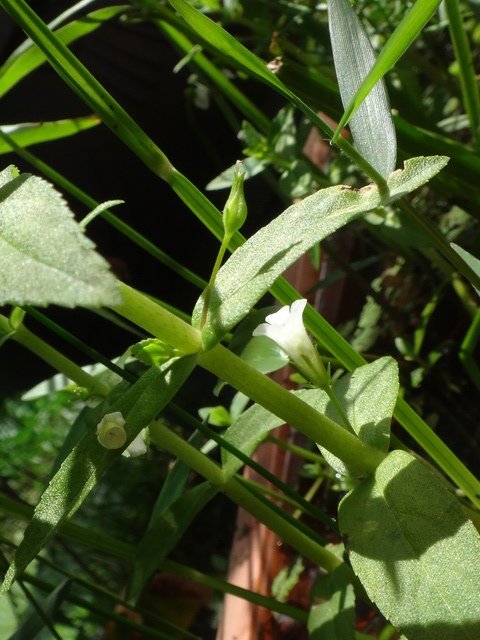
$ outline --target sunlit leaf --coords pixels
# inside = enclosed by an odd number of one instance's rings
[[[480,536],[455,496],[451,493],[442,480],[421,461],[404,451],[394,451],[380,464],[375,473],[342,500],[339,510],[339,525],[342,533],[347,539],[347,552],[353,568],[370,598],[391,623],[410,640],[477,640],[480,636],[480,583],[478,578],[480,551]]]
[[[71,307],[79,305],[88,306],[100,306],[118,303],[119,297],[116,278],[110,272],[107,262],[96,252],[93,244],[82,232],[79,226],[74,222],[73,215],[60,194],[48,182],[28,174],[23,174],[2,185],[0,193],[0,303],[43,305],[56,304]]]
[[[435,156],[415,158],[405,162],[405,168],[392,173],[387,182],[387,190],[381,194],[377,186],[371,185],[359,190],[343,186],[337,186],[323,189],[290,207],[246,241],[230,258],[217,274],[202,332],[203,344],[209,348],[215,344],[236,324],[241,320],[287,268],[314,245],[362,214],[393,201],[421,186],[445,166],[449,159]],[[202,319],[204,299],[203,294],[193,311],[193,324],[197,327]]]
[[[330,34],[334,61],[342,102],[345,108],[351,102],[362,82],[375,63],[375,55],[367,35],[349,0],[329,0],[328,7]],[[396,136],[384,80],[379,80],[371,89],[365,99],[350,120],[350,127],[356,148],[367,161],[385,178],[394,170],[396,162]]]

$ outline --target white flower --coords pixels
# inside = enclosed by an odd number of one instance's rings
[[[147,446],[144,439],[143,434],[143,429],[134,439],[128,446],[123,455],[128,454],[129,457],[137,457],[143,455],[147,452]]]
[[[258,326],[253,332],[253,336],[266,336],[275,342],[284,351],[291,361],[305,377],[317,386],[322,388],[329,384],[328,376],[323,363],[308,335],[304,326],[302,316],[307,303],[307,299],[301,299],[293,302],[290,307],[284,306],[277,312],[266,317],[266,322]]]

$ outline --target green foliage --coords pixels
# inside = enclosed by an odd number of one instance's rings
[[[459,486],[465,502],[480,506],[480,483],[403,396],[432,423],[445,421],[459,451],[475,450],[472,389],[480,382],[474,354],[480,333],[480,314],[472,286],[479,288],[478,250],[479,104],[475,65],[479,59],[468,43],[479,41],[476,2],[462,16],[459,0],[447,0],[426,29],[440,2],[419,0],[408,7],[390,0],[329,1],[329,13],[309,2],[230,2],[170,0],[170,5],[142,0],[124,7],[112,6],[89,13],[52,33],[24,0],[0,1],[31,38],[18,47],[0,70],[0,96],[47,60],[96,115],[24,126],[0,135],[0,153],[11,149],[93,210],[78,226],[58,193],[48,183],[8,168],[0,174],[1,301],[17,304],[106,306],[153,336],[127,349],[137,360],[113,363],[54,323],[45,324],[90,359],[112,368],[110,375],[79,366],[24,325],[40,318],[36,310],[16,307],[0,316],[0,345],[9,339],[27,348],[79,386],[61,394],[38,396],[53,388],[50,380],[26,395],[27,402],[6,402],[0,426],[5,455],[0,462],[0,474],[20,499],[38,503],[2,586],[5,591],[61,529],[93,553],[115,557],[84,562],[89,601],[67,593],[60,612],[43,557],[20,578],[52,593],[39,617],[28,619],[13,637],[33,635],[44,622],[50,634],[70,638],[75,624],[87,638],[99,633],[89,616],[121,623],[148,637],[197,637],[162,620],[154,630],[151,615],[138,607],[156,568],[171,570],[305,622],[313,640],[371,637],[355,631],[355,599],[375,606],[408,640],[476,639],[480,631],[478,579],[479,538],[469,517],[478,524],[478,513],[461,504],[443,478],[420,458],[389,447],[407,447],[390,433],[392,412],[411,437],[408,447],[421,450]],[[284,199],[304,197],[245,241],[238,231],[246,216],[242,175],[225,209],[225,230],[220,212],[168,159],[157,145],[65,46],[119,17],[126,24],[147,20],[182,52],[176,71],[190,67],[242,141],[247,177],[260,176],[246,187],[251,211],[260,206],[266,184]],[[82,232],[97,214],[199,289],[207,283],[105,209],[118,201],[99,204],[23,147],[65,136],[97,123],[99,118],[171,189],[215,236],[223,241],[209,285],[195,307],[192,327],[188,311],[174,310],[115,280]],[[303,317],[330,371],[319,386],[290,393],[264,375],[287,364],[285,353],[265,337],[251,337],[267,312],[252,309],[269,290],[285,305],[300,296],[281,274],[310,248],[316,264],[325,251],[336,261],[335,273],[317,286],[322,292],[348,274],[356,289],[343,331],[353,347],[309,305]],[[165,559],[187,545],[222,492],[286,541],[300,555],[292,571],[281,571],[272,589],[276,600],[238,588]],[[286,420],[319,445],[333,472],[304,444],[286,443],[282,446],[315,462],[297,485],[286,486],[249,458],[263,439]],[[328,571],[315,582],[308,614],[283,602],[302,570],[304,557]],[[336,524],[311,501],[323,498],[328,508],[339,492],[349,491],[338,512],[348,556],[326,546],[309,518],[338,535]],[[128,598],[146,624],[126,619],[93,601],[97,594],[120,603],[94,581],[119,592],[128,583]],[[191,376],[196,363],[219,378],[214,391],[225,396],[212,401],[196,375],[179,397],[204,423],[169,402]],[[355,220],[353,261],[326,238]],[[150,449],[145,459],[120,458],[123,449],[148,428]],[[288,103],[268,105],[267,115],[247,79],[261,82]],[[275,493],[235,476],[248,463],[275,485]],[[2,510],[19,518],[30,512],[28,505],[0,495]],[[193,563],[209,561],[208,534],[195,538]],[[236,181],[230,167],[209,185],[221,189]],[[114,449],[108,447],[98,424],[117,429]],[[393,637],[395,630],[376,616],[379,638]],[[89,3],[80,2],[55,21],[56,28]],[[337,143],[340,154],[313,135],[312,126]],[[337,134],[349,120],[356,148]],[[397,151],[393,121],[405,170],[393,172]],[[179,424],[157,420],[159,411],[171,409]],[[62,615],[72,620],[68,632],[54,622]],[[330,126],[341,119],[340,95],[346,111],[335,134]],[[224,513],[215,535],[227,536]],[[262,179],[262,198],[248,195]],[[235,253],[216,274],[227,249]],[[363,189],[359,169],[373,182]],[[58,571],[70,550],[55,558]],[[108,310],[104,317],[128,327]],[[282,506],[286,502],[298,509],[293,516]],[[67,522],[82,504],[76,524]],[[396,112],[391,117],[386,86]],[[194,159],[203,151],[189,144]],[[448,28],[453,49],[444,45]],[[206,421],[227,430],[209,430]],[[84,627],[77,616],[89,617]]]
[[[321,190],[289,208],[254,235],[238,249],[218,273],[202,331],[202,337],[205,348],[210,348],[244,317],[255,303],[262,297],[284,270],[315,244],[362,214],[394,201],[425,183],[445,166],[448,159],[441,157],[411,159],[405,163],[405,169],[392,174],[387,183],[387,189],[384,194],[376,187],[372,185],[360,190],[351,189],[341,186]],[[198,326],[203,315],[203,299],[201,298],[194,309],[193,316],[194,326]]]
[[[318,578],[313,587],[312,592],[313,605],[310,611],[308,623],[309,637],[313,640],[353,640],[357,637],[354,632],[355,618],[355,595],[349,570],[346,565],[341,565],[329,574]]]
[[[480,634],[480,617],[478,607],[470,604],[479,601],[478,562],[480,555],[480,536],[458,501],[439,477],[422,462],[406,452],[393,451],[377,469],[376,473],[344,498],[339,506],[339,527],[347,539],[347,551],[354,570],[364,586],[368,595],[388,619],[409,638],[421,640],[436,640],[440,637],[450,640],[462,638],[474,640]]]
[[[110,272],[106,261],[95,252],[93,243],[84,236],[73,220],[73,215],[60,195],[47,183],[39,178],[25,174],[13,178],[12,169],[7,168],[0,175],[0,242],[2,249],[0,303],[44,305],[54,303],[70,307],[79,305],[88,306],[99,306],[103,304],[115,304],[119,299],[116,281]]]

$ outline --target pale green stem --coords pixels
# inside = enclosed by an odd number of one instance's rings
[[[217,487],[235,502],[244,508],[252,515],[265,524],[274,532],[303,555],[328,571],[331,571],[341,564],[342,560],[293,526],[244,487],[235,477],[225,478],[221,468],[215,463],[160,422],[155,422],[150,425],[150,437],[157,446],[173,455],[184,462],[191,468]]]
[[[198,364],[203,367],[297,429],[344,461],[351,471],[360,475],[372,473],[384,458],[386,454],[367,445],[346,430],[258,371],[221,345],[216,345],[212,350],[200,354]],[[167,343],[184,353],[198,353],[201,348],[201,333],[127,285],[121,284],[122,303],[113,308],[120,314]]]
[[[199,328],[201,330],[205,324],[207,317],[208,309],[215,280],[222,263],[226,251],[231,239],[231,234],[225,234],[222,240],[215,262],[210,278],[205,291],[204,303]]]
[[[212,350],[200,354],[198,364],[246,395],[256,402],[294,427],[344,461],[351,471],[360,475],[373,472],[384,458],[385,454],[365,444],[356,437],[285,389],[269,378],[259,372],[233,353],[220,345],[216,345]]]

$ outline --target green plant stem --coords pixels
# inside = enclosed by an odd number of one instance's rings
[[[160,422],[155,422],[150,425],[150,436],[156,445],[184,462],[191,468],[217,487],[236,503],[246,509],[249,513],[262,522],[300,553],[328,571],[331,571],[342,563],[340,559],[294,527],[239,483],[237,479],[233,477],[225,479],[221,468],[196,449],[174,433]]]
[[[371,473],[384,458],[385,454],[366,445],[356,437],[279,385],[269,378],[259,372],[244,361],[221,345],[217,345],[212,349],[199,355],[199,365],[208,370],[270,411],[343,460],[352,471],[360,474]]]
[[[205,291],[205,297],[201,320],[199,326],[199,330],[202,330],[207,318],[208,310],[212,292],[217,274],[221,266],[227,248],[231,239],[231,235],[226,234],[223,238],[214,264],[210,278]]]
[[[12,339],[28,349],[50,365],[57,371],[62,373],[81,387],[86,387],[93,395],[106,396],[109,391],[108,387],[91,376],[80,367],[22,325],[20,325],[11,336]],[[0,330],[6,330],[10,326],[7,318],[0,316]]]
[[[122,302],[118,305],[112,307],[114,311],[141,327],[184,354],[197,353],[201,348],[201,334],[190,325],[134,289],[123,283],[119,283]]]
[[[480,369],[473,356],[474,351],[480,337],[480,309],[478,309],[475,316],[468,329],[461,344],[458,352],[458,356],[474,385],[480,390]]]
[[[273,443],[278,446],[288,451],[290,451],[294,454],[304,459],[319,465],[324,465],[325,461],[322,456],[300,446],[291,443],[286,441],[281,440],[273,436],[268,436],[266,440]]]
[[[471,131],[474,144],[477,148],[480,146],[480,98],[477,80],[473,63],[472,54],[464,26],[463,18],[458,0],[445,0],[445,7],[448,18],[450,34],[455,53],[456,60],[459,68],[459,76],[464,106],[470,122]]]

